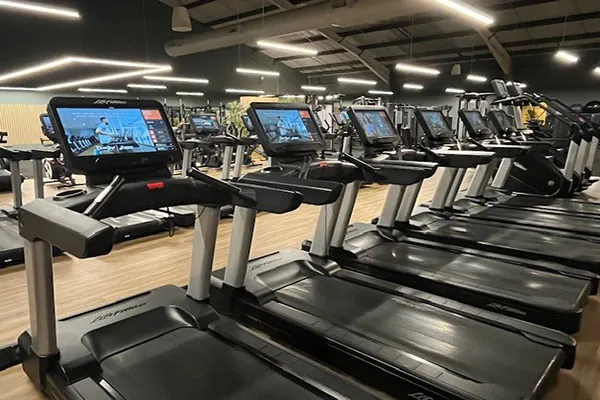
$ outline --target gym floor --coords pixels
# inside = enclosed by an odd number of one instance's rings
[[[118,244],[110,255],[94,259],[79,260],[69,256],[62,256],[55,260],[55,286],[58,315],[64,317],[109,303],[166,284],[183,285],[187,283],[191,253],[192,230],[179,228],[173,237],[163,234]],[[584,312],[582,329],[575,337],[578,341],[576,365],[572,371],[562,371],[551,393],[547,396],[547,400],[600,400],[600,304],[600,298],[592,297]],[[284,248],[297,248],[303,240],[311,237],[316,223],[318,208],[310,206],[303,206],[299,209],[286,215],[258,214],[252,254],[253,258]],[[18,335],[29,326],[25,275],[22,265],[0,270],[0,345],[14,342]],[[26,400],[43,398],[34,388],[19,366],[0,373],[0,398],[7,400]],[[386,187],[374,185],[361,189],[353,217],[353,221],[367,221],[378,215],[385,198]],[[220,225],[215,262],[215,268],[223,267],[226,261],[232,221],[225,219]],[[424,183],[420,201],[429,200],[432,196],[440,173]],[[32,180],[27,180],[23,187],[25,202],[33,198]],[[11,204],[11,193],[2,193],[0,197],[0,204]],[[594,200],[600,199],[600,188],[594,188],[589,198]],[[46,194],[51,195],[58,190],[52,185],[46,185]]]

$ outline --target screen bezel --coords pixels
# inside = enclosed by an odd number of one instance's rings
[[[54,97],[49,102],[47,110],[54,124],[56,137],[63,151],[65,162],[69,170],[87,175],[100,174],[121,173],[130,170],[148,166],[162,166],[181,161],[182,153],[168,118],[161,103],[151,100],[110,99],[104,98],[88,98]],[[89,156],[78,157],[72,151],[68,143],[64,128],[58,114],[58,108],[79,108],[100,109],[111,108],[118,109],[133,108],[159,110],[170,138],[175,145],[174,149],[170,151],[150,153],[130,153],[111,155]]]
[[[222,129],[217,117],[218,116],[214,113],[195,113],[193,114],[189,115],[188,120],[191,126],[194,130],[196,132],[200,131],[202,133],[210,133],[221,132]],[[217,125],[217,127],[213,128],[198,128],[193,121],[194,116],[195,117],[215,117],[215,121]]]
[[[514,129],[514,127],[511,123],[509,127],[503,127],[501,122],[497,115],[500,113],[504,113],[510,121],[510,117],[505,111],[501,110],[490,110],[488,113],[490,119],[498,132],[499,133],[501,134],[510,129]]]
[[[56,130],[50,114],[46,113],[43,113],[39,115],[39,120],[41,124],[41,126],[44,132],[47,136],[51,136],[56,137]],[[48,127],[44,120],[45,120],[46,117],[49,121],[52,128],[53,132],[48,135]]]
[[[351,122],[359,137],[364,146],[365,145],[380,147],[387,147],[396,145],[399,142],[400,138],[393,124],[386,108],[379,106],[359,106],[353,105],[346,110]],[[381,138],[368,136],[359,121],[357,113],[362,111],[368,111],[385,112],[386,118],[396,135],[392,137]]]
[[[243,114],[241,117],[243,123],[248,132],[255,132],[255,129],[253,125],[251,126],[249,125],[253,124],[253,123],[248,114]]]
[[[291,157],[308,153],[320,151],[325,148],[325,141],[319,125],[311,108],[307,104],[301,103],[270,103],[252,102],[247,113],[254,126],[256,133],[267,155],[277,157]],[[308,111],[316,129],[316,133],[321,140],[311,142],[303,141],[292,143],[281,143],[275,144],[270,142],[257,115],[257,110],[287,110]]]
[[[451,140],[453,136],[454,132],[446,119],[441,111],[436,109],[426,108],[421,109],[417,108],[415,111],[415,115],[422,129],[426,136],[432,140],[436,141],[445,140]],[[452,136],[440,135],[442,136],[435,136],[433,132],[430,128],[424,116],[423,112],[431,112],[438,113],[442,118],[444,122],[446,127],[448,128],[447,132],[449,132]]]
[[[469,113],[478,115],[481,120],[488,130],[490,135],[493,132],[489,128],[485,122],[484,118],[478,110],[459,110],[458,114],[460,119],[461,119],[471,137],[476,138],[486,136],[475,130],[475,128],[472,124],[467,115]]]

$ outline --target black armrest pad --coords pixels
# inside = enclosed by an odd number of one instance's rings
[[[33,160],[40,160],[48,158],[56,158],[60,156],[61,152],[60,148],[56,146],[42,146],[31,149],[32,157]]]
[[[414,184],[424,180],[432,176],[437,169],[437,164],[429,163],[422,163],[427,166],[421,166],[409,165],[412,164],[422,164],[418,162],[386,160],[382,162],[369,163],[379,170],[376,172],[386,178],[384,182],[379,181],[379,183],[387,183],[406,186]],[[432,167],[428,165],[434,165]]]
[[[262,186],[268,186],[274,188],[301,193],[303,197],[303,203],[317,205],[321,205],[333,203],[340,196],[343,186],[341,183],[309,179],[302,179],[294,177],[283,176],[267,173],[257,172],[245,175],[237,182],[242,183],[247,183]]]
[[[440,150],[433,150],[437,155],[441,157],[437,162],[442,166],[457,168],[470,168],[489,163],[495,157],[495,153],[491,152],[473,151]]]
[[[509,145],[485,144],[484,146],[491,151],[496,152],[496,157],[501,158],[514,158],[518,156],[523,155],[528,153],[531,147],[525,146]]]
[[[64,208],[42,199],[37,199],[19,208],[20,235],[31,242],[37,239],[46,241],[59,248],[79,258],[94,257],[110,253],[114,240],[113,228],[99,221],[76,212]]]
[[[234,185],[242,189],[243,193],[251,196],[255,199],[257,203],[253,208],[259,211],[263,211],[278,214],[290,212],[298,208],[303,202],[303,197],[301,193],[293,191],[285,190],[264,186],[238,182]],[[238,205],[245,206],[242,204],[237,204],[234,196],[234,205]]]
[[[30,151],[28,151],[14,147],[8,146],[0,146],[0,157],[6,158],[11,161],[18,161],[29,160],[33,157]]]

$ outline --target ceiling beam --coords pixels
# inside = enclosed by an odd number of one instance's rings
[[[380,63],[374,58],[361,49],[350,39],[342,37],[330,28],[322,28],[317,31],[324,37],[334,42],[370,70],[374,75],[387,84],[390,84],[390,72],[388,68]],[[269,2],[278,7],[285,10],[290,10],[296,7],[289,0],[269,0]]]
[[[510,75],[512,70],[512,63],[511,56],[498,39],[489,29],[481,28],[475,30],[479,35],[502,70],[505,75]]]
[[[218,0],[196,0],[198,1],[194,1],[183,6],[189,10],[217,1]]]

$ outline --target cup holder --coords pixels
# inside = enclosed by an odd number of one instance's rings
[[[53,196],[53,200],[60,201],[77,197],[87,194],[87,190],[85,189],[71,189],[73,190],[69,190],[61,192]]]

